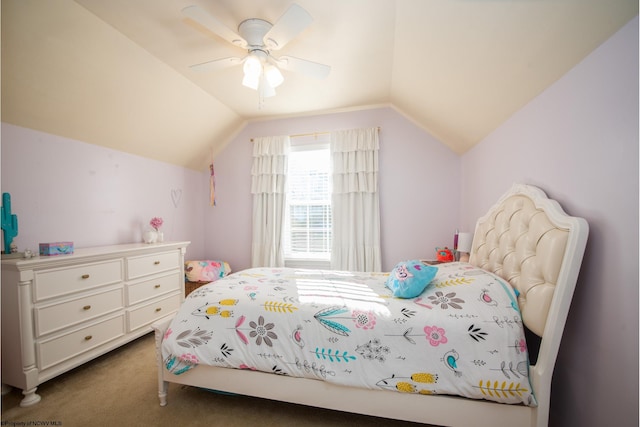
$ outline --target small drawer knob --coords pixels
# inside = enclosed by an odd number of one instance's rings
[[[88,341],[92,339],[92,335],[88,335],[84,337],[85,341]]]
[[[161,285],[159,284],[157,284],[153,287],[157,289],[161,287]]]
[[[155,309],[155,312],[159,312],[163,309],[159,307]]]
[[[159,265],[160,263],[160,261],[154,261],[154,265]]]
[[[85,305],[83,308],[83,310],[87,311],[91,309],[91,305]]]
[[[83,279],[87,279],[91,276],[88,274],[84,274],[80,277]]]

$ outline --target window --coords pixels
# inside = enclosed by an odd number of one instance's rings
[[[301,139],[292,140],[288,163],[286,212],[285,217],[285,264],[294,267],[328,267],[330,259],[332,232],[330,170],[329,135],[323,141],[313,140],[312,144]]]

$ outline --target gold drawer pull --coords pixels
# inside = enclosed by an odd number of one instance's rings
[[[91,276],[88,274],[84,274],[80,277],[83,279],[87,279]]]
[[[153,287],[157,289],[161,287],[161,285],[159,284],[157,284]]]
[[[92,335],[88,335],[84,337],[85,341],[88,341],[92,339]]]
[[[155,260],[154,265],[159,265],[160,263],[160,261],[156,261]]]
[[[91,309],[91,305],[85,305],[83,308],[83,310],[87,311]]]
[[[155,312],[159,312],[163,309],[159,307],[160,308],[156,308],[155,311]]]

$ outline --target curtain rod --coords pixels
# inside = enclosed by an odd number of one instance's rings
[[[292,138],[302,137],[309,136],[314,136],[328,134],[332,133],[329,131],[321,131],[323,132],[318,132],[299,134],[289,135],[291,139]],[[379,131],[381,130],[381,127],[379,127],[375,128]],[[254,142],[254,138],[252,138],[251,137],[250,142]]]

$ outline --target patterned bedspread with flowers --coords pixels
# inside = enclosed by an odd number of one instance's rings
[[[359,273],[281,268],[259,268],[240,271],[191,292],[163,338],[162,352],[166,369],[177,375],[204,365],[269,372],[274,374],[317,379],[344,385],[409,393],[454,395],[500,402],[536,405],[528,377],[528,355],[521,318],[514,291],[506,282],[496,276],[465,263],[439,264],[437,275],[421,295],[412,299],[394,298],[385,284],[388,273]]]

